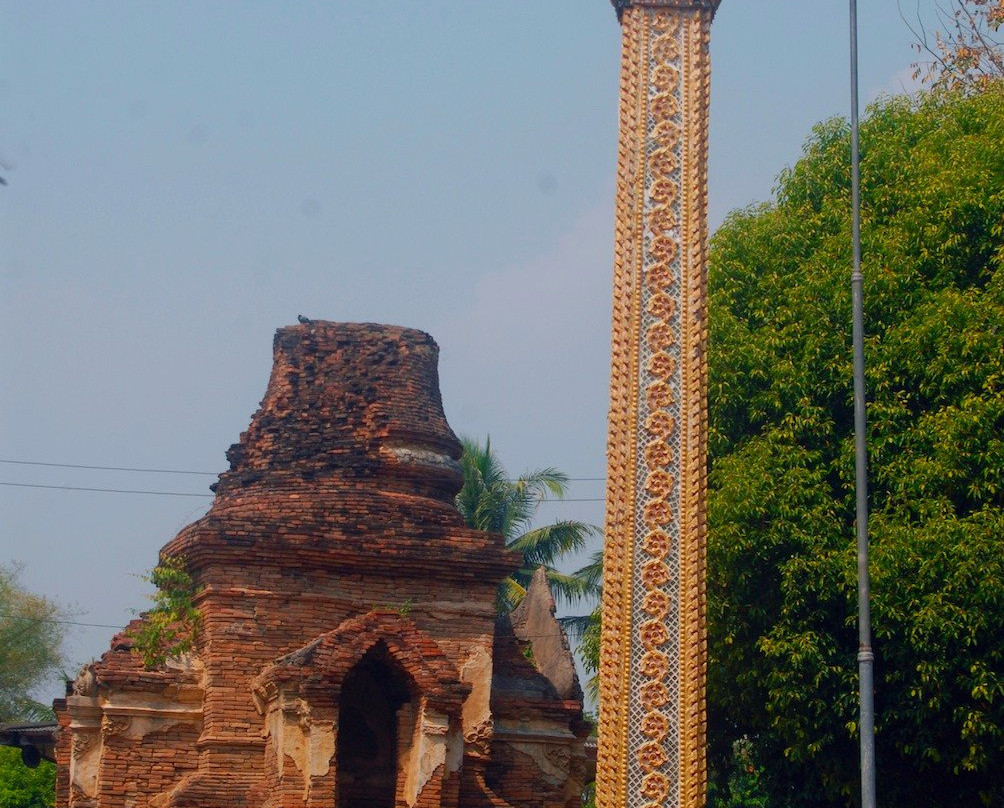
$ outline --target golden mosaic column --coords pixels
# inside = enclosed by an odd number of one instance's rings
[[[616,216],[606,532],[600,686],[600,730],[597,776],[597,805],[601,808],[696,808],[705,804],[706,779],[705,642],[706,420],[706,180],[710,26],[720,0],[614,0],[622,26],[619,153]]]

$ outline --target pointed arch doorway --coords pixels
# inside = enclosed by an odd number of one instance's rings
[[[346,675],[339,698],[338,725],[336,805],[346,808],[394,808],[400,781],[399,748],[409,744],[414,733],[415,713],[411,703],[414,698],[411,679],[394,661],[383,644],[379,643],[367,652]]]

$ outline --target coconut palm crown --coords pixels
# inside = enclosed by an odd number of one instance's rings
[[[564,520],[533,528],[533,522],[539,504],[548,499],[560,499],[566,494],[568,476],[554,468],[537,469],[512,480],[493,451],[489,436],[482,445],[478,440],[462,437],[463,453],[460,461],[464,475],[464,484],[456,499],[456,505],[469,527],[502,534],[508,548],[522,553],[522,565],[500,584],[496,603],[500,613],[511,611],[522,599],[537,566],[544,566],[555,600],[569,604],[598,593],[598,581],[587,576],[560,573],[553,565],[563,554],[583,549],[588,538],[600,532],[595,526],[580,521]]]

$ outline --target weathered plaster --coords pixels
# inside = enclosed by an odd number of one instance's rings
[[[284,701],[279,709],[271,710],[268,731],[279,758],[288,757],[304,776],[305,789],[311,778],[323,776],[328,773],[335,751],[335,734],[333,722],[312,721],[310,706],[306,701],[298,699],[291,702]],[[283,769],[280,765],[279,770],[280,778]]]
[[[554,785],[560,785],[568,780],[574,747],[582,743],[569,731],[563,730],[556,731],[554,723],[543,720],[528,720],[515,723],[497,724],[495,730],[496,738],[516,750],[530,757],[539,768],[545,779]]]
[[[461,665],[460,674],[461,680],[472,685],[472,691],[463,704],[462,715],[462,722],[464,733],[491,719],[490,701],[492,677],[492,659],[488,647],[479,645],[473,647]]]
[[[67,704],[71,717],[70,729],[73,734],[70,756],[70,784],[73,789],[87,798],[97,797],[97,784],[102,746],[101,725],[101,710],[100,699],[96,696],[73,695],[67,697]]]
[[[424,708],[417,742],[413,747],[410,764],[406,773],[404,796],[409,806],[414,806],[421,791],[433,776],[437,768],[446,764],[449,732],[449,716]]]

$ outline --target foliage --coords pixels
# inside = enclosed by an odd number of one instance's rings
[[[869,109],[861,133],[869,461],[879,800],[884,806],[1004,805],[1000,773],[1004,767],[1004,338],[1004,92],[999,84],[980,94],[887,99]],[[858,788],[856,621],[848,126],[834,119],[816,127],[801,161],[780,176],[775,202],[734,213],[714,236],[710,258],[709,692],[711,768],[728,773],[735,742],[748,737],[753,758],[766,763],[763,780],[774,807],[854,805]]]
[[[586,685],[586,694],[595,701],[599,696],[599,683],[598,678],[600,655],[601,617],[601,606],[597,605],[594,610],[588,617],[588,621],[582,632],[578,648],[578,652],[585,670],[592,675]]]
[[[930,33],[918,11],[915,20],[906,20],[915,39],[914,50],[929,60],[914,64],[913,79],[931,83],[933,88],[957,91],[973,90],[980,91],[987,89],[993,82],[1004,79],[1004,42],[998,32],[1004,20],[1004,0],[946,0],[945,5],[936,5],[938,23],[943,29]]]
[[[0,808],[49,808],[55,804],[55,784],[56,766],[48,761],[42,761],[36,769],[30,769],[22,763],[20,750],[8,747],[0,747]]]
[[[144,579],[153,584],[157,589],[150,597],[154,604],[154,608],[144,613],[142,624],[131,633],[135,649],[142,655],[146,668],[153,668],[163,664],[167,659],[186,653],[194,647],[201,624],[201,614],[193,603],[197,592],[184,558],[179,556],[162,556],[159,563]]]
[[[19,583],[20,566],[15,565],[0,565],[0,724],[7,723],[41,721],[52,716],[48,707],[30,698],[28,694],[51,674],[60,670],[64,662],[61,647],[65,631],[64,614],[56,604],[45,598],[26,591]]]
[[[557,600],[572,603],[597,593],[599,584],[582,575],[560,573],[553,566],[562,555],[582,549],[589,537],[599,533],[594,526],[578,521],[564,520],[538,527],[532,527],[538,506],[549,497],[560,498],[565,495],[568,477],[554,468],[537,469],[512,480],[495,454],[488,437],[483,445],[477,440],[462,437],[463,453],[460,461],[464,475],[464,484],[456,499],[456,505],[469,527],[502,534],[508,548],[519,551],[524,558],[521,567],[501,583],[497,597],[499,612],[508,612],[521,601],[537,566],[545,566],[551,589]]]
[[[747,737],[742,737],[733,743],[729,770],[718,776],[712,773],[709,784],[708,804],[717,808],[769,808],[771,804],[769,795],[763,783],[765,768],[756,758],[753,742]],[[726,788],[722,790],[720,784],[724,775]]]

